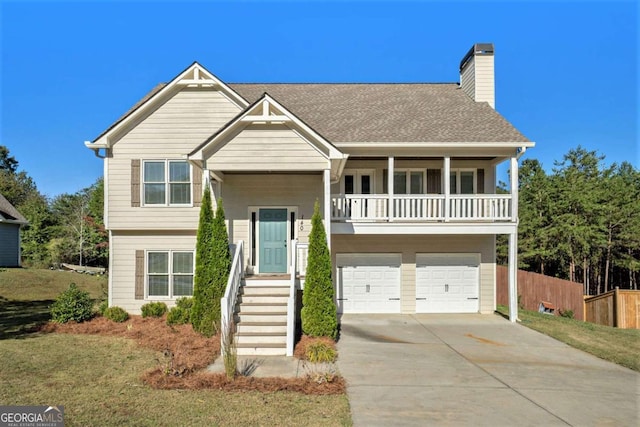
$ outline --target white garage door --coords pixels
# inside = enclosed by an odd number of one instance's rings
[[[416,254],[416,313],[475,313],[479,311],[479,254]]]
[[[337,254],[337,300],[338,312],[343,313],[400,313],[400,276],[401,254]]]

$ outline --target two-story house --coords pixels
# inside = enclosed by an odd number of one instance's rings
[[[169,82],[158,86],[87,146],[104,159],[105,219],[110,241],[109,302],[135,314],[146,301],[166,301],[170,306],[178,297],[192,294],[196,235],[203,186],[209,186],[215,198],[223,199],[231,244],[243,242],[240,262],[242,273],[250,275],[242,280],[239,335],[252,335],[249,326],[265,321],[265,328],[253,332],[277,335],[275,326],[292,322],[286,315],[286,298],[269,301],[258,296],[277,294],[277,288],[304,276],[304,248],[316,199],[320,203],[331,251],[338,309],[340,313],[493,313],[496,303],[496,235],[509,235],[511,321],[516,319],[516,276],[518,157],[533,144],[494,110],[494,45],[476,43],[460,62],[460,83],[322,84],[226,83],[195,62]],[[510,195],[496,192],[496,165],[506,161],[510,166]],[[247,290],[252,284],[274,288],[253,294]],[[284,351],[273,341],[274,353]]]

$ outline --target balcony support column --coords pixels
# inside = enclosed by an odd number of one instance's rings
[[[510,158],[510,182],[511,204],[512,207],[511,212],[511,218],[513,222],[518,223],[518,196],[519,198],[518,189],[519,185],[518,180],[519,180],[518,173],[518,158],[515,156]]]
[[[330,251],[331,249],[331,206],[332,202],[331,197],[331,178],[329,169],[325,169],[323,172],[324,196],[324,215],[325,229],[327,237],[327,244]]]
[[[443,179],[444,193],[444,221],[448,223],[450,215],[449,209],[450,211],[450,157],[445,155],[444,160],[444,164],[443,171],[444,175]]]
[[[394,157],[389,155],[388,160],[388,172],[387,176],[388,198],[388,218],[389,222],[393,222],[394,212]]]
[[[508,287],[509,291],[508,295],[509,301],[509,320],[515,323],[518,319],[517,272],[518,270],[518,260],[517,253],[518,237],[517,228],[509,234],[508,245]]]

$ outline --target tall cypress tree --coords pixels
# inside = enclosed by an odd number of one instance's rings
[[[216,330],[220,330],[221,312],[221,299],[224,295],[229,276],[231,264],[231,259],[229,247],[229,240],[225,220],[225,216],[222,199],[218,198],[216,213],[213,223],[213,238],[212,242],[213,260],[213,273],[212,306],[211,315],[213,319],[213,324]]]
[[[319,203],[316,201],[312,218],[312,226],[309,238],[308,264],[306,271],[305,286],[303,294],[303,307],[301,312],[302,328],[304,333],[311,336],[327,336],[335,339],[337,335],[337,311],[334,298],[334,289],[331,277],[331,257],[327,242],[326,234],[319,210]]]
[[[206,336],[212,336],[215,331],[215,322],[220,319],[219,311],[220,301],[217,302],[218,312],[217,319],[215,315],[215,303],[214,298],[216,294],[214,290],[216,282],[216,267],[217,261],[216,257],[215,230],[215,220],[212,208],[210,190],[206,187],[203,197],[200,212],[196,248],[196,265],[194,281],[193,306],[191,312],[191,320],[194,330]]]

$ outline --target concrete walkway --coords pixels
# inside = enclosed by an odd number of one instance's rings
[[[348,383],[348,394],[355,426],[462,425],[512,426],[542,425],[605,426],[640,426],[640,373],[606,362],[517,324],[512,324],[498,315],[344,315],[341,320],[338,368]]]
[[[239,372],[244,376],[263,377],[272,377],[291,378],[302,377],[306,375],[305,363],[293,357],[279,356],[237,356],[238,368]],[[207,369],[210,372],[220,373],[225,372],[223,356],[219,356]]]

